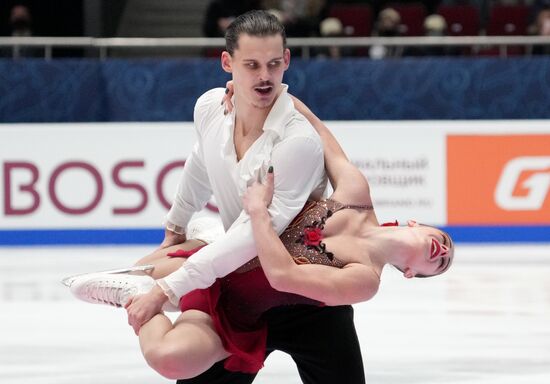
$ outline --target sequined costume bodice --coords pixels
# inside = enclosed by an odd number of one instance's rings
[[[229,370],[255,373],[262,367],[265,357],[268,329],[263,315],[275,307],[302,305],[324,306],[321,302],[289,292],[278,291],[272,288],[257,257],[236,271],[216,281],[210,288],[194,290],[180,299],[180,310],[185,311],[191,309],[196,309],[209,314],[226,350],[232,354],[224,361],[224,367]],[[333,200],[323,200],[308,203],[283,233],[280,238],[296,262],[300,264],[309,263],[322,264],[341,268],[345,264],[331,253],[323,243],[323,231],[326,221],[337,211],[348,208],[357,209],[372,209],[372,206],[363,206],[345,205]]]
[[[346,264],[340,260],[329,251],[323,242],[323,231],[326,221],[335,213],[343,209],[372,210],[372,205],[354,205],[344,204],[331,199],[316,201],[308,201],[302,210],[289,225],[280,237],[281,240],[297,264],[321,264],[341,268]],[[235,272],[240,273],[245,272],[260,266],[259,259],[256,257]]]

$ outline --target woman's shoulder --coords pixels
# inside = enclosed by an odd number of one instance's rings
[[[373,203],[370,195],[370,191],[367,183],[366,187],[361,188],[357,187],[353,188],[338,188],[325,200],[339,204],[343,206],[348,206],[363,207],[367,209],[373,209]]]

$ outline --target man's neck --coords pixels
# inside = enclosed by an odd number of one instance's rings
[[[235,127],[239,129],[244,137],[250,134],[258,135],[263,131],[263,127],[268,115],[284,89],[281,85],[277,91],[277,95],[274,99],[272,104],[268,107],[262,108],[257,107],[244,100],[240,100],[238,96],[236,96],[235,102],[236,106]]]
[[[260,108],[244,103],[239,103],[237,99],[236,104],[236,110],[235,123],[244,137],[246,135],[262,132],[264,124],[270,111],[272,106],[265,108]]]
[[[234,132],[233,139],[238,162],[243,158],[250,147],[263,133],[263,127],[268,115],[271,110],[272,106],[265,108],[261,108],[255,107],[244,102],[239,103],[239,99],[236,99],[235,104],[236,110]]]

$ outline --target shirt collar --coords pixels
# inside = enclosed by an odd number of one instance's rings
[[[288,85],[282,83],[282,89],[267,117],[263,127],[263,131],[272,131],[281,139],[284,135],[286,124],[294,110],[293,102],[288,93]]]
[[[286,122],[290,119],[294,110],[294,104],[288,93],[288,85],[282,83],[282,89],[264,123],[263,130],[264,132],[268,131],[272,133],[271,137],[281,139],[284,135],[286,126]],[[233,129],[235,122],[235,108],[233,111],[225,116],[223,123],[225,125],[225,129],[223,129],[222,150],[226,156],[230,156],[234,153],[233,134]]]
[[[285,129],[287,123],[292,116],[294,109],[293,102],[287,92],[288,86],[283,84],[282,89],[273,106],[264,124],[263,128],[264,134],[258,139],[259,143],[255,147],[256,149],[251,152],[246,154],[240,162],[235,170],[235,177],[240,195],[245,192],[250,180],[260,180],[259,176],[266,173],[271,161],[271,155],[272,149],[276,142],[284,137]],[[233,134],[235,110],[230,114],[226,115],[224,121],[223,137],[221,145],[221,150],[226,162],[231,166],[234,164],[236,155],[233,140]]]

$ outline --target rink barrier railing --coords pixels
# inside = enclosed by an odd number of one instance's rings
[[[550,36],[420,36],[418,37],[328,37],[288,38],[287,43],[290,48],[300,48],[302,57],[307,58],[311,57],[311,48],[342,47],[353,47],[357,48],[381,45],[388,47],[432,47],[436,46],[451,47],[478,47],[497,46],[501,57],[507,57],[509,46],[523,46],[527,48],[525,53],[530,54],[533,46],[550,45]],[[100,60],[107,59],[114,50],[140,49],[140,53],[149,50],[164,48],[179,50],[202,48],[223,48],[226,41],[222,38],[189,37],[157,38],[119,37],[115,38],[75,37],[0,37],[0,48],[11,49],[12,57],[18,58],[23,48],[30,47],[44,50],[43,57],[47,60],[52,59],[52,52],[54,48],[79,48],[92,50]]]

